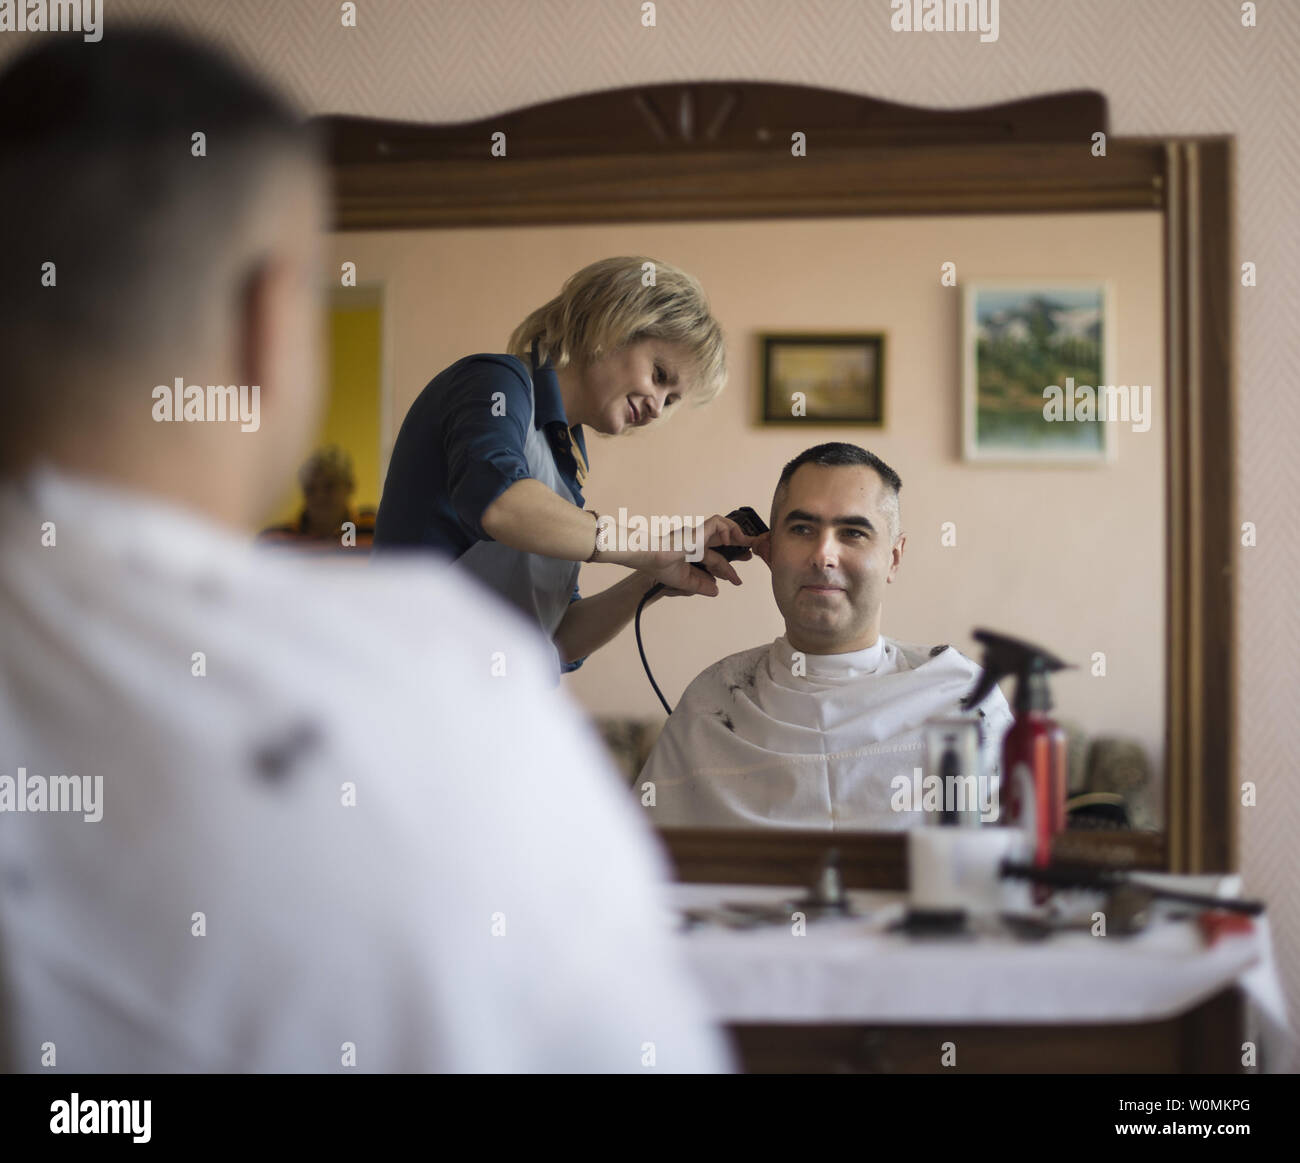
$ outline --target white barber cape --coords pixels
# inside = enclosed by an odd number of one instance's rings
[[[552,660],[535,627],[452,568],[403,559],[360,570],[261,551],[193,515],[144,497],[101,489],[46,470],[0,490],[0,795],[11,793],[0,818],[0,1028],[4,1067],[23,1072],[646,1071],[646,1042],[659,1072],[726,1069],[731,1063],[677,952],[661,887],[667,865],[585,721],[550,681]],[[103,780],[96,811],[42,811],[41,782],[68,775]],[[12,793],[20,774],[27,793],[18,812]]]
[[[982,669],[952,647],[917,648],[880,636],[872,647],[840,655],[805,655],[799,668],[787,639],[729,656],[702,672],[688,687],[663,730],[636,785],[647,807],[646,782],[654,783],[654,822],[662,827],[784,827],[813,829],[900,830],[922,822],[921,813],[891,810],[892,779],[925,767],[923,722],[930,717],[960,714],[959,701],[974,688]],[[1012,718],[1004,696],[996,687],[980,706],[985,774],[998,772],[1000,744]]]

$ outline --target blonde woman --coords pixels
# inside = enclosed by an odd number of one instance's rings
[[[424,388],[402,423],[392,455],[376,523],[376,552],[402,547],[438,550],[526,612],[553,641],[562,670],[573,670],[628,623],[648,588],[661,581],[672,592],[718,594],[715,577],[741,584],[730,563],[711,549],[703,554],[707,573],[690,567],[684,550],[622,551],[597,545],[598,515],[584,509],[582,490],[589,469],[584,429],[614,435],[655,423],[683,403],[704,404],[720,391],[726,379],[724,339],[697,280],[681,270],[639,256],[601,259],[570,276],[556,297],[530,314],[509,338],[509,354],[468,355],[443,371]],[[636,572],[598,594],[583,599],[576,588],[580,564],[593,561],[625,565]],[[749,546],[753,541],[734,522],[715,514],[700,531],[705,546]],[[643,276],[653,266],[653,286]]]

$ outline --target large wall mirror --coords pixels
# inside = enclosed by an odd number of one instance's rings
[[[385,441],[428,379],[466,353],[503,350],[510,329],[582,265],[610,255],[643,255],[685,268],[701,281],[728,336],[729,384],[717,399],[650,431],[590,439],[589,506],[601,512],[706,515],[750,504],[766,517],[780,467],[811,444],[844,439],[871,449],[900,472],[907,554],[884,606],[883,633],[909,643],[949,643],[978,658],[971,630],[982,625],[1041,642],[1077,667],[1055,680],[1058,717],[1069,727],[1077,772],[1110,756],[1146,783],[1131,799],[1134,831],[1066,835],[1068,854],[1189,872],[1232,868],[1232,464],[1228,293],[1230,142],[1107,139],[1105,101],[1096,93],[1063,94],[979,111],[929,112],[803,87],[711,83],[596,93],[463,125],[425,126],[326,117],[335,181],[334,266],[354,262],[361,287],[382,288],[386,358]],[[1097,348],[1107,383],[1129,387],[1133,413],[1108,425],[1103,448],[1047,448],[1019,461],[971,438],[970,335],[978,328],[1012,346],[1047,327]],[[879,423],[763,422],[763,335],[883,334]],[[670,702],[704,666],[783,634],[766,565],[742,563],[743,588],[652,606],[642,623],[648,659]],[[821,843],[815,835],[685,830],[666,835],[684,878],[792,880]],[[563,681],[595,719],[652,722],[663,717],[629,630]],[[898,834],[836,835],[851,882],[898,884],[904,857]],[[591,593],[622,576],[617,567],[586,565],[581,587]],[[491,156],[495,133],[505,134],[506,157]]]

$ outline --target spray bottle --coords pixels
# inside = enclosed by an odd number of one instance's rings
[[[1053,837],[1064,830],[1067,787],[1066,733],[1047,713],[1053,706],[1048,683],[1048,674],[1069,666],[1045,650],[1029,643],[981,629],[972,635],[985,646],[984,673],[976,688],[962,702],[968,710],[983,701],[1002,677],[1014,674],[1017,678],[1013,709],[1015,718],[1003,741],[1000,824],[1024,829],[1033,848],[1033,863],[1044,867],[1049,861]]]

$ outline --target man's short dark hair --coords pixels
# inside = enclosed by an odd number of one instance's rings
[[[828,442],[809,448],[787,463],[782,471],[773,498],[769,523],[775,530],[779,508],[793,476],[800,467],[811,464],[827,467],[841,467],[858,466],[870,468],[880,476],[892,501],[889,510],[892,525],[891,537],[897,538],[899,530],[899,514],[898,499],[902,484],[898,473],[873,453],[856,445],[844,442]]]
[[[315,137],[285,100],[221,52],[171,32],[145,27],[115,27],[99,43],[85,43],[79,35],[50,34],[0,71],[0,221],[6,234],[4,275],[0,282],[0,350],[6,363],[2,404],[8,412],[19,394],[47,389],[63,352],[86,364],[147,350],[164,339],[181,346],[199,325],[219,280],[238,279],[229,245],[264,192],[275,161],[296,155],[310,161],[320,155]],[[206,156],[194,156],[195,133],[203,133]],[[54,286],[42,285],[47,263],[54,263]]]

